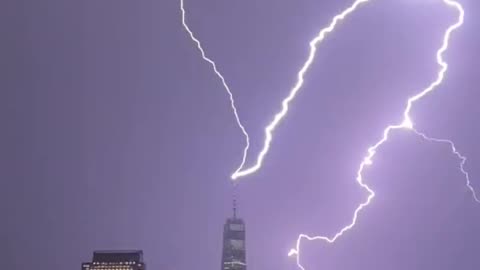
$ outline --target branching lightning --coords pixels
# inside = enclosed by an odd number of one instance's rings
[[[368,194],[367,199],[355,209],[351,222],[332,236],[311,236],[301,233],[297,239],[295,248],[289,252],[289,256],[296,255],[296,261],[299,268],[305,270],[300,261],[300,248],[302,240],[318,240],[333,244],[341,236],[355,226],[360,212],[369,205],[375,196],[375,192],[364,182],[363,175],[364,169],[373,163],[373,158],[382,145],[388,141],[389,136],[392,131],[402,129],[411,131],[426,141],[431,142],[446,144],[450,147],[451,151],[460,161],[459,168],[466,180],[466,185],[471,192],[475,201],[480,204],[480,200],[471,184],[469,175],[464,166],[467,159],[458,151],[451,140],[430,137],[416,130],[410,116],[411,111],[415,103],[436,89],[443,81],[449,65],[443,59],[443,54],[447,51],[452,33],[464,23],[464,11],[462,5],[455,0],[442,0],[447,6],[455,9],[458,13],[457,21],[445,30],[441,47],[436,51],[436,59],[439,69],[435,80],[415,95],[408,98],[403,113],[403,118],[400,123],[388,125],[384,130],[379,140],[367,149],[367,153],[360,164],[356,173],[356,181]],[[261,168],[264,159],[269,150],[275,129],[288,112],[289,105],[303,85],[305,75],[313,62],[317,50],[317,46],[325,39],[326,35],[334,31],[339,22],[355,11],[360,5],[372,0],[357,0],[350,6],[334,17],[328,26],[320,30],[317,36],[309,42],[310,48],[308,57],[298,73],[296,83],[282,103],[281,110],[275,114],[273,119],[265,128],[265,138],[263,146],[257,157],[256,162],[250,167],[245,168],[245,163],[249,147],[249,137],[239,118],[232,93],[223,76],[217,69],[215,62],[207,57],[199,41],[193,34],[186,22],[185,15],[184,0],[180,0],[183,26],[187,31],[201,53],[203,59],[211,65],[216,75],[221,81],[230,98],[230,103],[234,113],[237,123],[245,137],[246,143],[241,164],[231,176],[232,180],[254,173]]]
[[[461,172],[464,176],[466,181],[466,185],[472,194],[474,200],[478,203],[480,203],[480,200],[477,195],[473,187],[472,187],[469,174],[464,167],[467,160],[467,158],[460,153],[456,148],[454,143],[450,140],[446,139],[433,138],[426,135],[416,130],[413,130],[414,132],[425,140],[429,142],[432,142],[446,144],[450,147],[451,151],[460,161],[460,166],[459,168]]]
[[[367,191],[368,195],[366,200],[355,209],[351,222],[336,233],[333,237],[323,236],[311,236],[304,234],[300,234],[296,243],[296,247],[289,252],[289,256],[296,255],[297,264],[300,269],[305,270],[300,261],[300,246],[302,239],[313,240],[320,240],[329,243],[333,243],[341,236],[355,226],[359,214],[365,207],[369,205],[372,200],[375,196],[375,192],[370,187],[364,183],[363,174],[365,167],[372,164],[374,155],[383,144],[388,141],[389,135],[391,131],[399,129],[409,129],[429,142],[446,143],[451,147],[451,151],[460,159],[460,169],[466,179],[466,184],[472,193],[474,200],[478,203],[480,203],[475,191],[471,185],[468,172],[464,168],[466,158],[459,153],[451,140],[432,138],[416,130],[413,126],[413,122],[411,121],[410,112],[415,102],[421,99],[434,90],[443,82],[448,65],[443,59],[443,55],[448,49],[450,38],[452,33],[464,23],[464,10],[460,3],[453,0],[444,0],[442,1],[450,7],[455,8],[458,12],[458,18],[456,22],[447,28],[444,34],[442,45],[438,50],[436,54],[436,58],[437,62],[440,67],[436,78],[432,83],[417,94],[408,98],[406,107],[403,114],[403,121],[399,124],[390,125],[385,128],[383,132],[383,137],[368,149],[367,154],[359,166],[356,179],[359,185]]]

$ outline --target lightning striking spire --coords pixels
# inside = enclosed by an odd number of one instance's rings
[[[460,160],[459,168],[466,180],[466,185],[471,192],[475,201],[480,204],[480,200],[471,184],[469,175],[464,166],[467,159],[458,151],[451,140],[430,137],[416,130],[410,116],[411,111],[415,103],[436,89],[443,81],[449,66],[442,57],[447,50],[452,33],[464,23],[464,10],[461,4],[455,0],[440,0],[458,12],[457,20],[445,30],[441,47],[436,51],[436,61],[440,68],[434,81],[416,94],[408,98],[403,113],[403,118],[400,123],[388,125],[384,130],[379,140],[367,149],[367,153],[359,165],[356,175],[356,181],[368,194],[367,199],[355,209],[350,223],[342,228],[332,236],[311,236],[304,234],[300,234],[297,239],[295,248],[289,252],[289,256],[296,255],[296,261],[299,268],[305,270],[300,261],[300,248],[302,240],[318,240],[333,244],[340,237],[355,226],[360,212],[369,205],[375,196],[375,192],[364,182],[363,173],[366,167],[373,164],[373,158],[382,145],[388,141],[389,136],[392,131],[401,129],[410,130],[428,142],[440,143],[449,145],[452,153]],[[265,127],[265,140],[262,149],[258,155],[256,162],[253,166],[245,168],[246,157],[249,147],[249,139],[248,134],[241,122],[236,109],[232,93],[225,80],[213,61],[207,57],[199,41],[194,35],[186,23],[184,4],[184,0],[180,0],[183,26],[197,46],[204,60],[212,66],[215,73],[220,79],[230,98],[230,102],[238,125],[245,137],[246,141],[241,164],[231,176],[232,180],[254,173],[261,168],[264,158],[268,152],[273,135],[275,129],[288,112],[289,105],[303,85],[305,75],[313,62],[318,45],[325,39],[326,35],[334,31],[339,22],[355,11],[360,5],[372,0],[356,0],[347,8],[333,18],[328,26],[320,30],[317,36],[309,42],[310,51],[307,59],[297,75],[297,81],[287,97],[283,100],[281,110],[275,114],[273,120]]]
[[[258,155],[255,163],[250,167],[245,168],[245,164],[248,151],[250,145],[249,140],[249,136],[240,120],[234,100],[233,95],[223,75],[219,72],[215,63],[212,59],[208,58],[200,42],[195,36],[186,22],[186,14],[184,0],[180,0],[180,6],[182,18],[182,23],[184,28],[188,33],[193,42],[197,45],[197,49],[199,50],[204,61],[208,62],[212,67],[215,74],[221,81],[230,98],[230,103],[238,125],[245,137],[246,143],[243,153],[242,161],[240,165],[231,176],[233,181],[241,177],[249,175],[261,168],[264,159],[270,148],[270,145],[273,138],[273,133],[275,129],[288,112],[289,104],[294,98],[303,85],[304,81],[304,77],[313,62],[317,50],[317,46],[324,40],[327,34],[333,31],[339,22],[345,18],[351,13],[355,11],[360,4],[371,0],[357,0],[348,8],[334,17],[328,27],[321,29],[317,36],[310,42],[310,49],[309,56],[297,75],[297,81],[287,97],[282,102],[282,107],[280,111],[276,113],[272,121],[265,127],[265,138],[262,149]]]
[[[327,34],[333,31],[338,23],[355,10],[361,3],[367,2],[370,0],[357,0],[348,8],[334,17],[328,27],[322,29],[314,39],[309,42],[310,48],[309,56],[297,75],[297,81],[287,97],[282,102],[282,109],[275,115],[273,119],[266,127],[264,131],[265,133],[265,139],[262,150],[260,152],[254,165],[248,168],[243,168],[244,163],[233,173],[231,177],[233,180],[256,172],[262,165],[264,158],[268,152],[273,138],[273,133],[275,129],[288,112],[289,104],[294,98],[303,85],[304,81],[304,77],[313,62],[317,49],[317,45],[323,41]]]

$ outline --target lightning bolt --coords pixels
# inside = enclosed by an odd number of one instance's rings
[[[460,160],[460,164],[459,168],[462,174],[463,174],[466,181],[466,185],[467,187],[470,191],[474,200],[478,203],[480,203],[480,201],[473,187],[472,187],[469,174],[464,167],[467,160],[467,158],[460,153],[456,148],[455,144],[450,140],[446,139],[442,139],[430,137],[425,134],[420,132],[416,130],[413,130],[417,135],[421,137],[428,142],[432,142],[445,144],[449,146],[451,150],[452,153]]]
[[[182,24],[184,28],[188,33],[193,42],[195,43],[202,56],[203,60],[210,64],[215,74],[220,80],[222,84],[228,95],[231,107],[233,111],[236,122],[238,126],[243,134],[245,138],[245,147],[243,151],[243,155],[241,163],[237,170],[240,171],[244,166],[250,145],[250,141],[249,136],[244,126],[241,121],[236,107],[234,98],[229,86],[226,81],[224,77],[218,70],[215,62],[208,57],[207,56],[202,46],[200,41],[196,38],[192,31],[186,22],[186,11],[184,5],[184,0],[180,0],[180,6],[181,12]]]
[[[359,166],[356,175],[357,184],[368,193],[367,199],[355,209],[350,223],[342,228],[332,236],[311,236],[304,234],[300,234],[297,239],[295,248],[290,250],[289,256],[296,255],[296,263],[300,269],[305,270],[300,261],[300,248],[302,240],[319,240],[328,243],[333,243],[345,233],[354,227],[361,211],[370,204],[376,193],[364,182],[363,173],[366,167],[373,164],[373,158],[382,145],[387,142],[391,132],[397,130],[409,130],[429,142],[446,144],[450,147],[451,151],[460,161],[459,168],[466,180],[466,185],[471,192],[475,201],[480,204],[480,201],[471,184],[469,175],[464,166],[467,160],[456,148],[454,143],[450,140],[430,137],[416,130],[410,116],[411,111],[415,103],[436,89],[443,81],[449,66],[442,57],[447,50],[452,33],[464,23],[464,10],[461,4],[454,0],[442,0],[447,6],[455,9],[458,13],[457,21],[448,27],[444,33],[442,45],[436,52],[436,59],[439,69],[436,79],[418,93],[408,98],[403,113],[403,119],[400,123],[388,125],[384,130],[379,140],[368,148],[367,152]],[[318,46],[325,39],[326,35],[334,31],[339,22],[355,11],[361,5],[372,0],[357,0],[342,12],[333,17],[329,25],[321,30],[315,38],[310,41],[310,51],[306,61],[297,74],[297,81],[287,97],[283,100],[281,110],[275,114],[273,120],[265,127],[265,140],[262,148],[257,157],[256,163],[250,167],[245,168],[245,162],[249,147],[249,139],[248,134],[241,122],[236,109],[232,93],[223,76],[217,69],[215,62],[206,56],[200,42],[194,35],[186,23],[185,15],[184,0],[180,0],[183,26],[199,49],[203,59],[211,65],[216,75],[221,81],[230,98],[230,102],[238,125],[245,137],[246,143],[241,164],[231,176],[232,180],[254,173],[261,168],[264,159],[269,150],[275,129],[288,112],[289,105],[303,85],[305,75],[313,62]]]
[[[325,236],[310,236],[302,233],[298,236],[295,248],[290,250],[288,256],[296,255],[296,262],[299,269],[306,270],[300,262],[300,246],[303,239],[312,241],[317,240],[323,241],[327,243],[333,243],[346,232],[353,228],[357,221],[359,214],[365,207],[369,205],[375,196],[375,192],[366,184],[364,183],[363,172],[366,167],[373,164],[373,158],[381,146],[388,141],[389,136],[392,131],[400,129],[407,129],[422,137],[426,141],[431,142],[448,144],[450,146],[452,153],[456,155],[460,161],[460,170],[464,175],[466,179],[466,185],[472,193],[474,199],[478,204],[480,201],[471,184],[468,172],[464,169],[464,165],[467,159],[457,150],[454,143],[450,140],[430,137],[416,130],[413,125],[410,115],[411,110],[416,101],[421,99],[437,88],[444,80],[445,74],[448,69],[448,65],[443,58],[443,54],[447,51],[450,39],[452,33],[464,23],[464,10],[461,4],[453,0],[442,0],[445,4],[457,10],[458,14],[458,18],[456,22],[448,27],[444,33],[442,45],[437,51],[436,56],[437,63],[440,67],[435,80],[427,87],[415,95],[408,98],[406,106],[403,115],[403,121],[399,124],[388,125],[383,131],[383,135],[380,140],[368,148],[367,154],[358,167],[356,181],[361,187],[367,191],[368,195],[366,200],[355,209],[351,222],[342,228],[331,237]],[[359,2],[368,2],[366,1],[356,1],[347,11],[351,11],[352,7],[356,7]],[[349,13],[344,11],[341,15]]]

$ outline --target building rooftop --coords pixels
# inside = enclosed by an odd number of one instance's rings
[[[93,258],[92,262],[128,262],[143,263],[143,252],[140,250],[124,250],[116,251],[103,250],[101,251],[94,251]]]

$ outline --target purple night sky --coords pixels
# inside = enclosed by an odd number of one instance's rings
[[[143,249],[149,270],[220,269],[222,227],[226,217],[231,215],[232,186],[228,178],[239,164],[245,141],[234,120],[224,89],[182,28],[178,0],[3,0],[0,4],[0,135],[0,257],[3,269],[79,269],[81,262],[90,260],[94,249]],[[434,59],[445,29],[456,20],[457,12],[439,0],[371,0],[348,19],[321,45],[301,91],[292,104],[291,110],[278,129],[262,170],[241,180],[238,190],[239,214],[247,223],[247,260],[249,270],[297,270],[294,259],[286,256],[300,233],[331,235],[350,221],[354,208],[368,196],[355,182],[355,173],[369,145],[378,140],[386,124],[400,121],[406,98],[431,83],[439,69]],[[458,168],[459,162],[446,145],[426,143],[412,133],[399,130],[374,158],[374,164],[365,172],[365,180],[378,193],[371,206],[362,212],[355,229],[345,234],[334,246],[318,242],[303,242],[302,261],[307,270],[427,269],[444,270],[472,270],[480,268],[480,205],[475,203]],[[259,1],[255,0],[185,0],[188,22],[232,87],[240,115],[252,138],[251,164],[263,142],[263,130],[295,81],[297,72],[308,54],[308,41],[338,13],[354,0]],[[436,92],[416,104],[412,114],[417,129],[432,136],[454,140],[459,151],[469,158],[465,168],[470,172],[474,188],[480,189],[480,131],[479,118],[480,1],[461,0],[466,12],[464,26],[454,33],[445,59],[451,64],[444,83]]]

